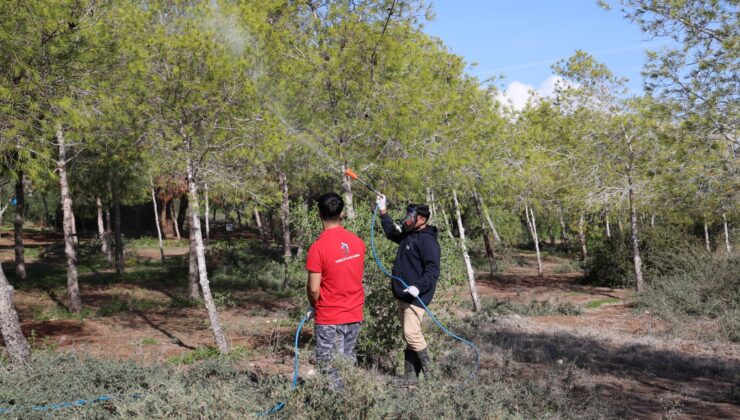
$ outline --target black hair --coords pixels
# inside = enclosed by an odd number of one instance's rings
[[[429,207],[425,204],[412,204],[408,207],[413,207],[416,211],[417,215],[421,216],[427,219],[428,220],[430,216],[430,212]]]
[[[430,211],[429,207],[425,204],[421,204],[417,206],[417,211],[418,215],[425,217],[428,220],[430,216]]]
[[[329,221],[339,221],[344,207],[344,202],[340,195],[334,192],[330,192],[323,195],[318,198],[319,215],[322,220]]]

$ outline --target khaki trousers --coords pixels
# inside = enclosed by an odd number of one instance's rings
[[[399,318],[403,331],[404,339],[407,345],[407,349],[415,351],[421,351],[427,348],[427,344],[422,333],[422,320],[425,313],[425,309],[398,300],[398,308]]]

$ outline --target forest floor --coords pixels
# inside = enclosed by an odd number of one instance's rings
[[[581,274],[561,268],[570,262],[564,257],[545,256],[543,277],[538,277],[533,253],[516,251],[517,263],[492,276],[485,272],[478,272],[478,287],[484,307],[495,301],[507,300],[525,306],[536,300],[578,308],[579,315],[550,314],[538,316],[512,314],[493,318],[482,326],[476,339],[481,345],[483,369],[494,369],[502,363],[500,354],[508,354],[522,375],[535,375],[544,368],[566,363],[579,372],[573,380],[611,408],[607,416],[654,418],[740,418],[740,344],[704,341],[685,333],[679,334],[670,325],[630,305],[630,291],[581,285]],[[162,268],[158,263],[159,249],[142,245],[127,258],[139,262],[124,277],[118,277],[109,269],[82,261],[80,284],[85,310],[81,317],[65,312],[64,284],[53,279],[64,278],[64,260],[53,251],[60,241],[56,236],[32,233],[25,239],[29,279],[25,285],[14,280],[12,237],[4,233],[0,241],[0,260],[16,288],[16,303],[25,333],[37,349],[72,350],[98,357],[132,359],[148,363],[182,360],[213,343],[205,309],[186,304],[182,282],[160,281]],[[260,290],[221,289],[216,282],[214,292],[231,345],[243,352],[238,363],[261,374],[290,374],[295,315],[302,310],[293,298]],[[185,279],[187,241],[182,246],[168,247],[166,274]],[[472,315],[469,306],[461,305],[452,311],[461,317]],[[701,330],[713,326],[700,323],[684,326],[683,331]],[[302,336],[303,347],[311,339],[310,327]],[[302,366],[301,375],[312,375],[311,365]],[[452,292],[467,299],[466,286]]]

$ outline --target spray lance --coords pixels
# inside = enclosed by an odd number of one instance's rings
[[[407,232],[411,232],[416,225],[418,214],[417,209],[417,205],[411,204],[406,207],[406,216],[402,219],[394,222],[394,226],[398,233]],[[384,195],[368,183],[359,178],[357,174],[350,168],[344,169],[344,174],[350,178],[357,181],[374,193],[378,195]]]

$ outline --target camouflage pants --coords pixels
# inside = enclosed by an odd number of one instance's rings
[[[332,389],[340,390],[343,389],[343,382],[337,369],[331,363],[335,353],[343,357],[348,358],[353,364],[356,359],[354,350],[361,327],[361,323],[349,323],[351,324],[327,325],[315,325],[316,348],[315,349],[317,361],[321,372],[328,377]]]

